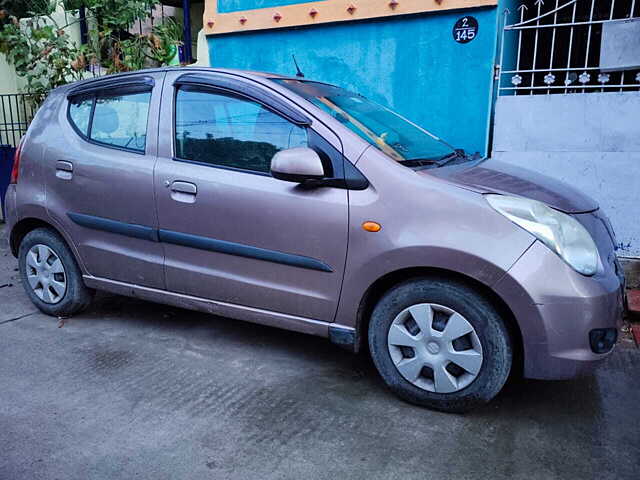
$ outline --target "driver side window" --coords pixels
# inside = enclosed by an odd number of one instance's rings
[[[175,156],[179,159],[218,166],[269,174],[271,159],[279,150],[308,145],[306,129],[300,127],[279,116],[258,103],[237,96],[221,94],[190,87],[180,87],[176,95],[175,130]]]

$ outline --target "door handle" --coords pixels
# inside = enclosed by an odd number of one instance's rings
[[[70,180],[73,175],[73,163],[68,161],[58,160],[56,163],[56,177],[65,180]]]
[[[170,184],[171,196],[173,200],[185,203],[194,203],[196,198],[197,192],[197,187],[194,183],[179,181],[175,181]]]
[[[171,190],[174,192],[178,192],[188,194],[197,195],[197,186],[194,184],[189,182],[175,181],[171,185]]]

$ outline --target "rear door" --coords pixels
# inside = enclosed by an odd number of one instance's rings
[[[82,262],[92,276],[158,288],[164,288],[163,251],[157,240],[157,218],[154,199],[153,170],[156,160],[157,119],[164,72],[141,75],[133,75],[81,85],[72,91],[59,110],[57,119],[59,135],[49,141],[44,160],[47,190],[47,207],[51,216],[70,235],[78,249]]]
[[[184,74],[170,71],[165,80],[156,180],[160,239],[165,247],[167,288],[173,291],[224,302],[324,321],[333,321],[341,286],[346,255],[348,218],[347,190],[338,188],[304,189],[297,184],[274,179],[269,172],[271,158],[278,150],[300,146],[322,148],[341,158],[339,139],[321,125],[298,126],[263,96],[255,97],[251,92],[262,89],[252,82],[219,74],[209,74],[209,84],[202,85],[176,80]]]

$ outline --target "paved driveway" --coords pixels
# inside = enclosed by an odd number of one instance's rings
[[[485,478],[499,479],[640,478],[640,351],[622,346],[594,376],[565,382],[520,381],[512,384],[490,405],[467,415],[447,415],[408,405],[387,392],[368,361],[353,356],[317,338],[114,296],[100,295],[90,310],[60,326],[58,320],[37,313],[23,292],[0,225],[0,285],[14,283],[0,290],[0,480],[37,479],[286,479],[406,479]]]

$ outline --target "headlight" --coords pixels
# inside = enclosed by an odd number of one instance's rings
[[[558,255],[575,270],[584,275],[592,275],[596,272],[598,264],[598,253],[597,248],[589,232],[573,217],[553,209],[542,202],[524,198],[492,194],[484,195],[489,204],[497,211],[519,226],[531,233]]]

